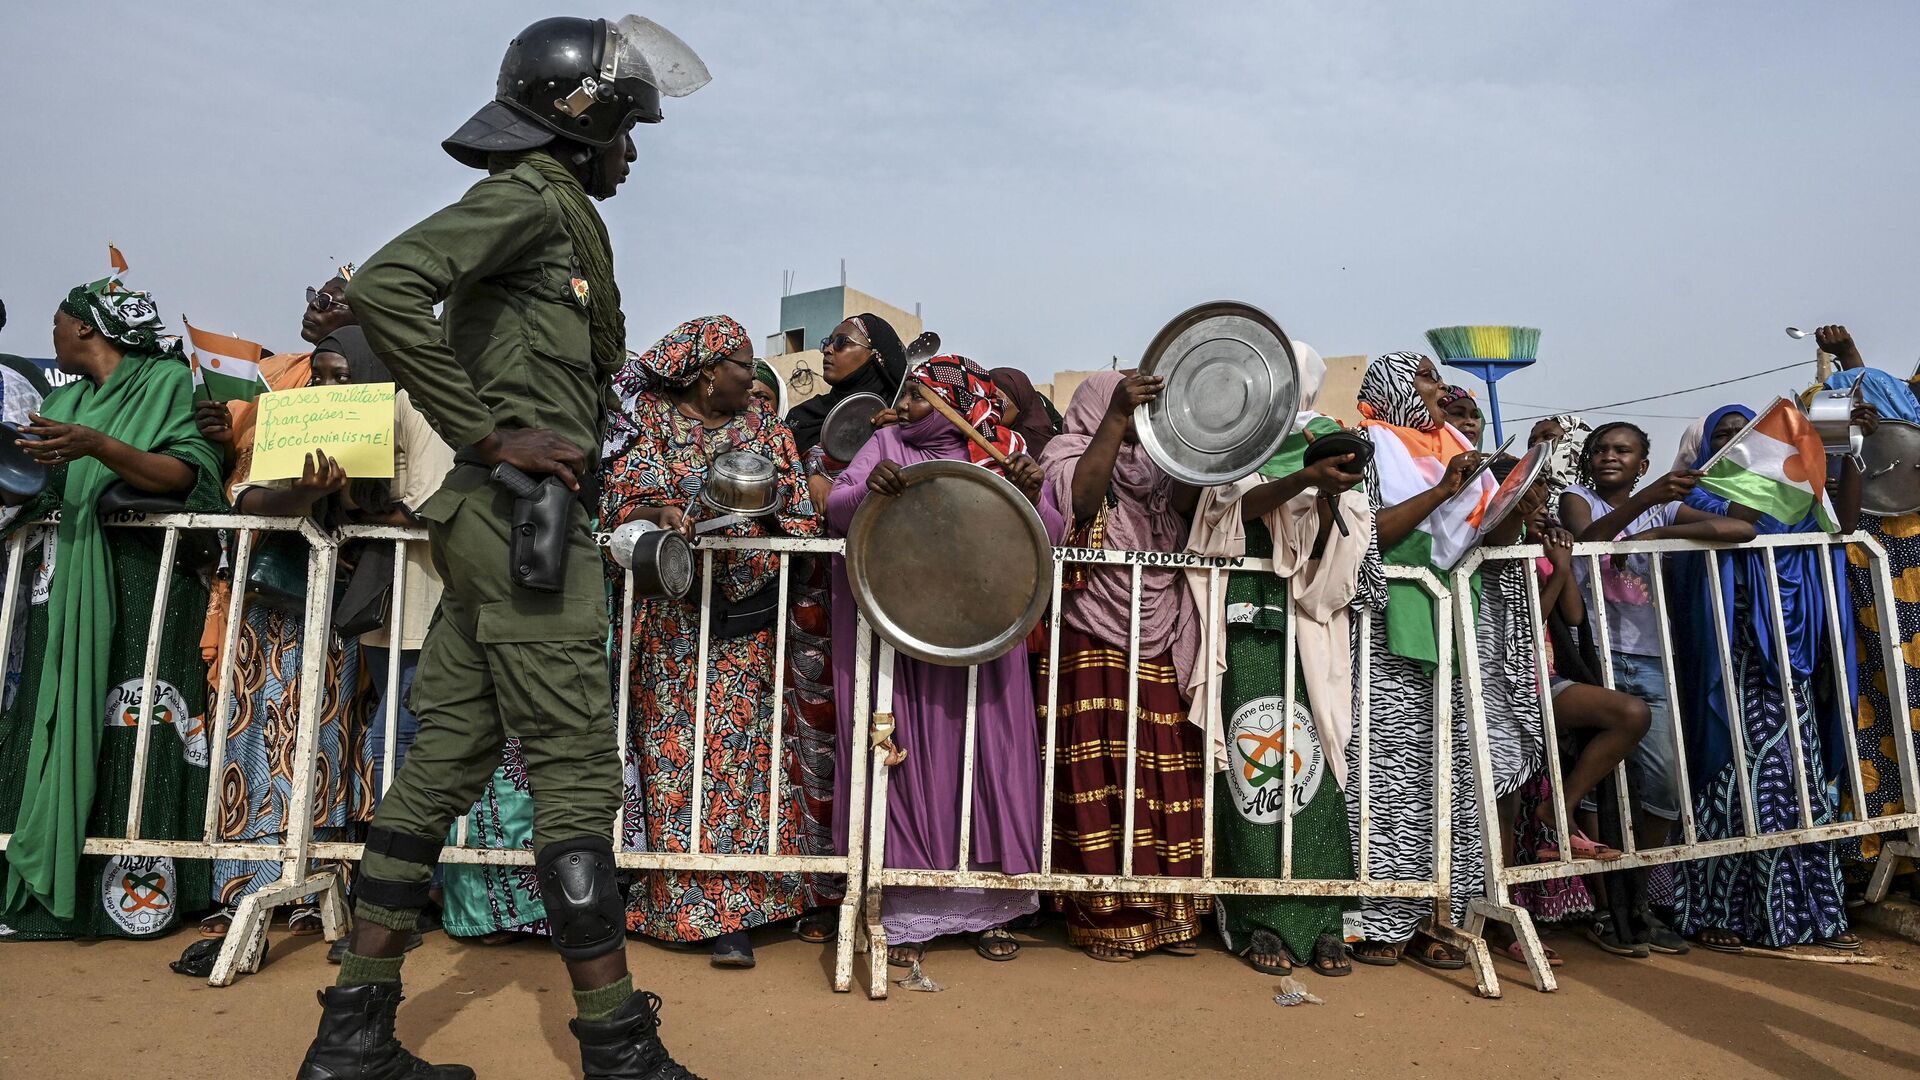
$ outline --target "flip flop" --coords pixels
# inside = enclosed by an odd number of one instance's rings
[[[1575,858],[1602,861],[1614,861],[1623,857],[1624,853],[1619,850],[1592,840],[1577,829],[1572,832],[1571,846]],[[1543,862],[1556,861],[1561,857],[1559,848],[1555,844],[1548,843],[1535,850],[1536,860]]]
[[[1104,945],[1091,945],[1083,947],[1082,951],[1090,958],[1098,961],[1110,963],[1124,963],[1131,962],[1136,958],[1136,954]]]
[[[984,958],[997,962],[1011,961],[1019,955],[1020,948],[1017,942],[1009,932],[1001,927],[980,932],[976,939],[975,951]],[[1010,950],[998,951],[993,947],[997,945],[1012,945]]]
[[[1278,976],[1292,975],[1293,965],[1284,944],[1271,931],[1259,930],[1251,936],[1247,949],[1243,956],[1254,970],[1263,974]],[[1255,959],[1261,956],[1278,956],[1282,962],[1278,965]]]
[[[1694,941],[1702,947],[1717,952],[1732,954],[1738,954],[1746,951],[1746,945],[1729,931],[1719,930],[1707,930],[1695,936]],[[1719,935],[1723,934],[1732,941],[1723,940],[1719,941],[1711,940],[1709,935]]]
[[[887,949],[887,962],[890,967],[905,969],[911,968],[915,962],[924,957],[924,949],[916,945],[906,945],[904,946],[892,946]],[[909,956],[905,959],[897,958],[896,950],[902,955]]]
[[[1444,942],[1430,938],[1427,942],[1410,950],[1409,954],[1414,961],[1424,966],[1437,970],[1458,970],[1467,967],[1467,961],[1464,955]],[[1433,955],[1437,949],[1440,955]]]
[[[1830,949],[1849,952],[1858,951],[1862,946],[1862,941],[1850,933],[1843,932],[1842,936],[1816,940],[1813,944]]]
[[[837,933],[837,920],[831,916],[816,914],[808,914],[795,921],[794,932],[799,939],[810,944],[824,944],[833,940]]]
[[[1171,955],[1182,957],[1191,957],[1198,954],[1198,947],[1191,941],[1182,941],[1163,944],[1158,947],[1158,951]]]
[[[1519,941],[1515,941],[1508,944],[1503,951],[1509,958],[1523,964],[1527,962]],[[1543,944],[1543,948],[1549,967],[1562,967],[1564,962],[1557,952]]]
[[[1327,977],[1343,977],[1352,974],[1351,964],[1347,960],[1343,942],[1336,934],[1324,933],[1316,937],[1311,962],[1308,966],[1314,973]]]
[[[213,913],[202,919],[199,925],[199,935],[205,939],[222,939],[229,931],[236,914],[233,908],[227,907]]]

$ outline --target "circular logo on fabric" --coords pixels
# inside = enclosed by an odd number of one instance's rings
[[[116,856],[108,860],[101,878],[102,907],[120,930],[130,936],[144,936],[162,931],[170,924],[174,911],[177,880],[173,860],[165,857],[142,857]]]
[[[1313,729],[1310,711],[1296,701],[1289,709],[1282,697],[1275,695],[1254,699],[1241,706],[1228,721],[1229,776],[1236,806],[1242,818],[1253,824],[1270,825],[1279,822],[1282,810],[1286,725],[1292,725],[1292,801],[1285,811],[1291,816],[1314,798],[1325,772],[1325,762]]]
[[[191,766],[206,767],[209,761],[209,749],[205,716],[190,716],[184,697],[178,689],[164,680],[156,680],[153,720],[156,724],[170,725],[181,740],[183,757]],[[105,727],[137,727],[141,708],[142,678],[134,678],[115,686],[106,696]]]

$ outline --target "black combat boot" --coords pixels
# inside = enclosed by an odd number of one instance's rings
[[[474,1080],[475,1073],[465,1065],[429,1065],[404,1049],[395,1035],[396,1010],[403,997],[399,983],[379,983],[352,987],[328,987],[318,994],[323,1013],[317,1034],[295,1080]]]
[[[701,1080],[696,1075],[674,1061],[658,1037],[660,998],[650,992],[636,991],[609,1019],[598,1021],[573,1020],[569,1024],[581,1047],[585,1080]]]

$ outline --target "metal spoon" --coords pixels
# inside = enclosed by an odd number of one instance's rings
[[[1796,340],[1800,340],[1809,337],[1814,336],[1815,331],[1806,330],[1790,326],[1785,331],[1788,337]]]

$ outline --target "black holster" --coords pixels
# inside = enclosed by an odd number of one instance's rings
[[[491,480],[514,493],[509,552],[509,575],[514,584],[533,591],[556,593],[564,590],[570,513],[576,496],[557,478],[549,476],[537,481],[510,464],[500,463],[492,467]]]

